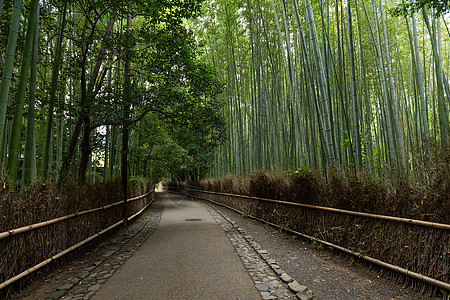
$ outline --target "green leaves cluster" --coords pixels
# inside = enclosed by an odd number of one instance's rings
[[[434,15],[438,17],[444,15],[450,11],[450,2],[447,0],[412,0],[410,1],[403,1],[391,10],[391,13],[396,16],[404,16],[411,15],[417,12],[423,8],[427,8],[431,10]]]

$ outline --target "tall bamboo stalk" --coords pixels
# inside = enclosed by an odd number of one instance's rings
[[[11,78],[13,71],[14,60],[15,54],[21,15],[22,9],[23,0],[15,0],[12,13],[11,26],[9,32],[9,34],[4,61],[2,80],[0,90],[0,162],[3,166],[4,163],[2,158],[6,156],[6,137],[5,133],[6,115],[8,100],[9,93],[11,85]]]
[[[49,102],[47,112],[46,126],[45,143],[43,162],[43,177],[47,179],[49,166],[50,148],[52,133],[53,122],[54,106],[56,102],[56,97],[57,87],[59,75],[59,70],[61,66],[62,56],[62,48],[63,34],[66,23],[67,3],[64,3],[63,9],[61,13],[58,17],[58,35],[57,39],[55,43],[55,55],[52,72],[52,79],[50,89]]]
[[[33,41],[33,45],[31,61],[29,84],[28,103],[28,110],[25,147],[24,159],[23,178],[25,185],[33,184],[36,179],[36,156],[35,133],[35,105],[36,83],[38,53],[40,29],[39,22],[39,6],[37,12],[35,29]]]
[[[332,130],[332,119],[329,95],[328,94],[328,88],[324,70],[323,66],[323,62],[321,56],[321,52],[319,48],[317,43],[318,37],[316,28],[314,20],[314,17],[310,1],[306,0],[305,2],[306,8],[306,14],[311,32],[311,40],[313,49],[313,53],[315,61],[320,94],[321,95],[322,113],[323,118],[322,122],[326,133],[325,141],[326,139],[326,151],[327,163],[332,164],[336,162],[336,152],[334,140]]]
[[[349,47],[350,65],[351,71],[352,93],[353,119],[353,134],[355,142],[356,160],[356,165],[358,169],[362,169],[362,163],[361,146],[359,118],[358,103],[357,86],[356,79],[355,60],[354,56],[353,35],[352,23],[351,10],[351,2],[352,1],[348,0],[347,5],[348,20],[349,40]]]
[[[25,94],[28,83],[28,76],[30,69],[33,46],[33,42],[35,35],[35,30],[37,21],[39,2],[39,0],[32,0],[30,5],[24,50],[23,55],[20,75],[17,94],[15,100],[15,107],[12,126],[11,138],[9,147],[8,166],[8,172],[13,180],[18,180],[17,176],[18,168],[18,162],[21,134],[23,109],[25,98]]]
[[[444,98],[444,88],[445,90],[444,82],[442,77],[443,73],[436,39],[431,28],[427,11],[425,5],[422,9],[422,15],[426,26],[430,35],[432,49],[433,53],[433,57],[435,64],[435,70],[434,74],[436,78],[436,82],[438,95],[438,106],[439,120],[441,139],[441,144],[444,149],[448,146],[449,138],[449,124],[448,111],[446,102]],[[446,91],[447,95],[450,95],[449,91]]]

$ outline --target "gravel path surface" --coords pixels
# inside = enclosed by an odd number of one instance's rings
[[[355,264],[351,265],[349,261],[340,258],[332,253],[314,248],[310,243],[282,233],[273,228],[248,218],[244,218],[240,215],[222,207],[217,207],[217,209],[227,215],[249,234],[262,248],[267,250],[270,256],[277,261],[287,274],[312,291],[315,299],[412,299],[424,299],[424,297],[409,289],[402,288],[383,278],[378,274],[370,271]]]

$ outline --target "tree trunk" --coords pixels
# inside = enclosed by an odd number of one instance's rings
[[[67,151],[64,157],[58,180],[60,186],[67,176],[67,171],[71,164],[73,156],[75,153],[77,143],[81,132],[81,128],[86,118],[90,118],[90,105],[96,95],[95,84],[96,84],[103,59],[106,52],[106,37],[112,32],[114,23],[114,18],[111,18],[108,23],[100,51],[97,57],[96,63],[91,75],[89,83],[87,83],[86,74],[87,72],[86,67],[88,50],[88,46],[86,43],[86,34],[88,21],[86,20],[82,41],[83,57],[81,65],[81,98],[80,102],[81,112],[77,119],[72,135],[70,139]],[[81,169],[85,167],[80,163],[78,174],[82,173]],[[86,129],[90,132],[92,129],[89,124]],[[86,145],[89,141],[85,141]],[[103,81],[103,78],[99,81]]]
[[[123,124],[122,143],[121,166],[121,176],[123,199],[124,203],[123,210],[123,218],[126,227],[127,221],[128,214],[127,210],[128,188],[128,157],[129,147],[128,143],[129,139],[129,128],[130,108],[131,108],[129,96],[131,92],[131,69],[130,71],[131,59],[130,54],[128,51],[125,56],[124,88],[124,97]],[[128,14],[127,21],[127,35],[131,35],[132,16]],[[130,51],[132,49],[126,49]]]
[[[88,116],[84,121],[83,134],[82,140],[81,143],[81,157],[78,172],[78,181],[81,185],[86,183],[86,174],[88,166],[90,156],[91,152],[90,141],[90,134],[92,130],[90,126],[90,120]]]

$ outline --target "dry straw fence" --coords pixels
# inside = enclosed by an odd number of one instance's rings
[[[224,192],[228,190],[236,190],[236,184],[220,184],[200,182],[193,186],[183,183],[169,183],[169,189],[199,199],[206,200],[226,207],[246,216],[263,222],[299,236],[309,239],[319,247],[327,247],[331,249],[336,249],[348,257],[371,267],[382,273],[385,277],[390,278],[406,286],[411,286],[422,293],[447,298],[450,294],[450,224],[419,220],[364,212],[303,203],[299,203],[302,197],[286,198],[282,200],[277,200],[246,195],[240,195]],[[247,190],[242,193],[253,194]],[[259,193],[263,192],[261,187]]]
[[[12,291],[25,285],[31,280],[27,275],[40,273],[43,267],[53,263],[57,259],[68,254],[77,255],[76,250],[98,237],[102,236],[126,222],[130,221],[140,214],[153,202],[154,192],[147,187],[148,192],[139,191],[142,195],[125,200],[120,200],[122,194],[119,185],[99,186],[72,188],[64,196],[58,197],[46,188],[43,192],[33,193],[41,196],[30,201],[25,194],[20,200],[13,199],[13,204],[6,205],[5,199],[0,199],[0,207],[3,218],[8,219],[0,223],[0,298],[7,297]],[[67,212],[65,216],[49,218],[45,221],[36,222],[36,216],[52,216],[52,211],[60,213]],[[30,224],[5,231],[4,224]],[[50,213],[42,213],[45,209]],[[126,211],[126,218],[123,217]]]

